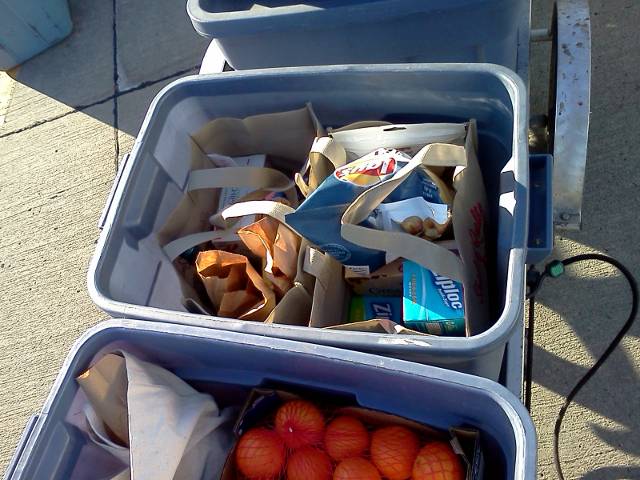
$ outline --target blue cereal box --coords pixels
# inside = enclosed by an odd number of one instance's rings
[[[351,301],[349,311],[349,323],[376,319],[387,319],[402,324],[402,299],[399,297],[384,297],[354,296]]]
[[[446,277],[440,276],[414,262],[406,260],[403,263],[403,317],[405,327],[417,331],[436,335],[455,336],[466,336],[463,285]]]

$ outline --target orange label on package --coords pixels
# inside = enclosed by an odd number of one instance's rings
[[[392,175],[403,165],[410,159],[407,155],[397,150],[379,149],[361,158],[335,170],[334,175],[340,181],[360,186],[370,186],[378,183],[386,179]]]

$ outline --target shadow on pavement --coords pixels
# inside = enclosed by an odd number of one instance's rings
[[[561,357],[536,344],[534,349],[533,380],[540,385],[565,397],[611,341],[625,322],[630,310],[630,291],[623,277],[615,275],[613,267],[600,268],[598,263],[590,262],[578,272],[571,266],[561,279],[546,281],[536,301],[561,316],[563,320],[589,356],[588,366],[577,365],[565,357],[576,357],[575,353],[567,350],[576,344],[569,338],[557,338],[556,351],[563,351]],[[637,396],[640,377],[627,350],[619,347],[573,401],[619,424],[613,431],[592,423],[591,428],[595,434],[608,444],[633,456],[640,456],[640,418],[637,414]],[[541,328],[555,328],[547,322],[541,324],[539,309],[535,335],[541,335]],[[637,337],[640,331],[640,325],[634,325],[629,334]],[[608,275],[598,279],[597,275]],[[585,273],[594,276],[585,277]]]
[[[72,34],[64,41],[25,63],[13,75],[19,84],[13,102],[13,110],[19,113],[21,101],[28,105],[33,97],[32,89],[74,109],[97,103],[113,102],[115,87],[114,67],[117,62],[118,91],[127,91],[164,78],[184,75],[199,65],[209,42],[195,32],[187,15],[186,0],[69,0],[74,28]],[[104,123],[113,125],[117,123],[108,109],[91,109],[90,114]],[[119,121],[118,128],[135,137],[140,122]],[[11,131],[11,108],[4,131]],[[154,95],[150,94],[147,101],[136,103],[148,105]],[[120,103],[124,101],[125,95],[118,98]],[[66,111],[58,107],[54,112]]]
[[[555,259],[589,251],[597,251],[614,256],[628,267],[640,279],[640,251],[637,247],[640,176],[637,167],[638,140],[635,128],[640,92],[637,81],[637,65],[640,59],[640,37],[636,27],[640,12],[640,3],[627,1],[624,6],[603,0],[592,0],[590,4],[592,27],[592,62],[591,127],[583,206],[583,230],[579,232],[560,231]],[[561,317],[542,318],[542,309],[537,310],[536,337],[550,343],[538,343],[534,351],[533,380],[545,388],[565,397],[580,378],[601,354],[625,322],[630,309],[630,293],[625,281],[612,268],[590,263],[571,269],[559,280],[547,280],[536,300]],[[637,360],[629,357],[636,352],[634,339],[632,348],[618,348],[600,370],[576,397],[575,402],[618,424],[613,430],[591,422],[589,415],[579,421],[587,424],[593,433],[612,448],[627,453],[627,458],[640,456],[640,417],[638,413],[638,388],[640,374],[637,369]],[[585,480],[610,480],[626,478],[640,478],[640,470],[636,467],[606,467],[602,466],[581,478]],[[565,444],[582,441],[565,430]],[[584,358],[584,352],[589,355],[586,366],[575,364],[571,359]],[[637,338],[640,334],[640,324],[635,324],[629,335]],[[557,330],[553,322],[556,318],[567,325]],[[557,411],[538,413],[545,417],[557,415]],[[580,346],[568,338],[576,335]],[[579,348],[585,351],[573,352],[570,348]]]
[[[603,467],[592,471],[583,476],[580,480],[624,480],[634,478],[640,478],[640,468],[636,467]]]

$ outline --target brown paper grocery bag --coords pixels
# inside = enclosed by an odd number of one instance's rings
[[[127,380],[124,357],[117,355],[106,355],[103,359],[77,378],[77,382],[86,394],[98,417],[101,418],[109,433],[123,446],[129,446],[126,390]]]
[[[203,283],[217,315],[223,317],[257,321],[264,321],[275,307],[276,299],[273,291],[256,271],[245,256],[217,250],[199,252],[196,261],[196,268],[199,276]]]
[[[300,326],[308,326],[310,319],[313,300],[313,292],[315,284],[315,277],[304,270],[304,264],[309,244],[306,240],[302,239],[297,258],[295,275],[292,288],[288,290],[270,314],[264,323]]]
[[[253,255],[262,261],[262,275],[264,279],[272,288],[276,294],[278,300],[292,287],[296,272],[297,261],[300,244],[300,236],[278,221],[270,217],[265,217],[237,231],[241,240]]]
[[[185,195],[157,234],[161,247],[184,236],[210,231],[209,218],[217,211],[220,188],[234,186],[247,186],[259,191],[291,191],[295,184],[278,170],[243,167],[238,168],[228,167],[217,168],[207,154],[217,154],[232,157],[261,154],[281,159],[289,163],[292,170],[298,170],[305,162],[314,139],[324,132],[309,104],[300,110],[252,116],[245,119],[221,118],[211,121],[191,137],[192,150],[190,166],[191,174],[185,189]],[[176,256],[169,253],[171,260]],[[201,177],[193,181],[194,176]],[[200,188],[193,188],[195,183]]]
[[[216,154],[233,157],[257,154],[264,154],[278,161],[286,162],[292,171],[299,170],[306,162],[310,148],[315,138],[325,134],[310,105],[297,110],[251,116],[244,119],[228,118],[219,118],[211,121],[190,137],[191,147],[190,170],[194,172],[214,169],[221,173],[221,169],[207,155]],[[241,172],[226,172],[224,185],[220,176],[209,188],[190,189],[191,181],[184,188],[184,196],[157,233],[159,244],[173,263],[181,281],[183,304],[197,306],[197,310],[203,312],[207,311],[200,298],[198,277],[193,265],[179,258],[180,254],[192,247],[209,241],[212,234],[209,218],[217,212],[220,192],[222,187],[243,185],[248,177]],[[278,191],[291,192],[294,187],[293,181],[283,184],[272,171],[264,175],[254,173],[251,186],[256,188],[257,195],[249,200],[259,199],[261,191]],[[192,175],[213,175],[210,173],[200,173]]]
[[[346,292],[342,265],[330,256],[325,254],[314,248],[290,227],[292,233],[302,239],[299,250],[293,287],[287,291],[266,320],[267,323],[317,327],[323,327],[343,323],[342,315],[345,310]],[[274,202],[256,201],[235,204],[222,212],[222,217],[229,218],[251,214],[262,214],[284,226],[286,215],[293,212],[293,208]]]
[[[307,241],[303,239],[298,259],[297,272],[293,288],[288,291],[269,316],[267,323],[305,326],[320,328],[342,324],[347,300],[346,285],[343,279],[343,266],[330,256],[310,246]]]
[[[220,411],[211,395],[200,393],[169,371],[159,366],[139,359],[125,351],[116,351],[101,358],[77,379],[97,415],[113,432],[123,427],[121,419],[126,418],[128,423],[125,435],[129,452],[129,469],[114,478],[127,478],[127,471],[132,480],[191,480],[197,478],[218,478],[227,454],[232,444],[231,423],[234,419],[233,410]]]
[[[487,271],[486,240],[487,206],[486,195],[477,158],[477,137],[475,121],[468,124],[464,145],[446,144],[431,144],[424,147],[391,179],[375,185],[361,194],[347,209],[343,215],[341,233],[344,239],[361,246],[387,252],[392,258],[401,257],[413,261],[439,274],[461,282],[464,287],[467,335],[477,335],[490,327]],[[460,256],[433,242],[399,232],[388,232],[376,230],[359,225],[416,168],[423,168],[438,185],[443,182],[436,172],[455,166],[452,198],[442,198],[451,203],[453,230],[458,245]]]

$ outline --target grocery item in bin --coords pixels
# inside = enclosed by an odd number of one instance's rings
[[[342,265],[331,257],[310,246],[307,241],[303,239],[298,259],[297,271],[293,286],[280,301],[267,319],[267,323],[285,324],[320,328],[336,325],[342,322],[345,305],[346,286],[343,280],[343,272]]]
[[[231,409],[220,410],[212,396],[200,393],[169,371],[157,365],[139,359],[124,350],[105,355],[78,377],[77,381],[100,422],[104,423],[112,439],[98,440],[101,436],[89,434],[89,438],[107,451],[112,452],[114,447],[119,448],[125,455],[120,457],[129,467],[116,478],[129,478],[133,480],[189,480],[218,477],[232,443],[231,432],[235,412]],[[90,430],[95,420],[89,422]]]
[[[272,430],[265,428],[256,428],[246,432],[238,442],[236,448],[236,463],[239,471],[246,477],[250,479],[271,479],[279,477],[283,470],[285,465],[286,452],[284,442],[280,436]]]
[[[286,478],[292,480],[355,480],[371,479],[408,480],[415,472],[421,480],[436,480],[440,478],[455,480],[481,480],[483,471],[483,455],[479,440],[480,432],[451,425],[448,431],[439,430],[401,417],[344,403],[346,399],[307,391],[304,398],[289,392],[278,390],[257,389],[251,393],[234,429],[237,437],[235,448],[228,456],[222,475],[222,480],[232,480],[237,478],[264,479]],[[447,477],[428,476],[444,467],[441,473],[448,472],[454,475]]]
[[[350,287],[354,294],[365,296],[390,296],[401,297],[403,292],[402,285],[403,278],[402,271],[402,266],[403,260],[399,258],[385,265],[366,276],[362,276],[357,274],[353,274],[351,270],[345,270],[345,281]]]
[[[450,209],[447,204],[430,202],[421,196],[395,202],[382,203],[374,210],[366,221],[379,230],[405,232],[414,235],[421,236],[428,240],[434,240],[439,238],[444,234],[450,223]]]
[[[251,264],[245,256],[218,250],[199,252],[196,262],[197,273],[203,283],[209,298],[218,316],[247,320],[264,321],[275,307],[276,299],[273,291]]]
[[[422,448],[417,456],[412,469],[412,480],[437,480],[441,479],[448,480],[462,480],[465,478],[463,465],[460,459],[447,443],[437,441],[429,443]]]
[[[344,240],[340,233],[340,219],[347,207],[362,193],[373,186],[391,178],[410,162],[410,157],[400,151],[389,149],[379,149],[338,169],[330,176],[291,214],[287,215],[286,221],[302,235],[320,248],[348,267],[374,270],[385,264],[385,252],[363,248]],[[398,201],[419,196],[427,198],[435,202],[441,202],[437,186],[431,180],[427,174],[421,171],[417,171],[391,196],[390,201]]]
[[[262,277],[274,291],[278,300],[292,287],[297,270],[298,253],[301,241],[300,237],[284,225],[271,217],[265,217],[238,230],[238,235],[243,243],[253,255],[262,261]]]
[[[295,399],[287,402],[280,406],[275,415],[274,424],[274,429],[284,441],[287,447],[292,450],[309,445],[317,445],[321,443],[323,438],[325,418],[319,409],[313,403],[300,399]]]
[[[362,457],[351,457],[341,461],[336,467],[333,478],[335,480],[381,480],[382,477],[376,467],[368,460]]]
[[[218,165],[212,156],[238,157],[262,154],[268,157],[274,168],[278,167],[277,162],[287,163],[292,172],[302,167],[315,138],[324,136],[324,130],[318,121],[310,104],[296,110],[255,115],[244,118],[217,118],[203,124],[202,128],[187,138],[191,143],[190,173],[188,178],[171,178],[182,192],[182,200],[169,215],[157,234],[158,242],[169,260],[173,262],[183,295],[182,303],[191,310],[206,312],[198,288],[200,281],[192,265],[187,264],[179,258],[181,254],[192,247],[208,243],[220,233],[212,231],[210,217],[218,212],[220,188],[238,186],[237,179],[225,185],[218,184],[214,186],[205,182],[196,190],[189,190],[189,178],[197,171],[214,171],[208,178],[217,181],[222,179]],[[296,190],[292,180],[281,173],[287,181],[286,189]],[[252,185],[253,189],[264,189],[273,188],[272,184]],[[241,180],[249,184],[250,177],[240,175]]]
[[[413,464],[420,447],[420,442],[418,436],[410,429],[406,427],[398,425],[392,425],[375,430],[372,435],[370,451],[372,461],[376,467],[384,477],[390,480],[406,480],[411,476]]]
[[[387,148],[399,150],[411,157],[415,155],[421,148],[430,143],[459,143],[464,134],[463,124],[448,123],[400,124],[390,124],[386,122],[365,122],[356,123],[342,128],[329,130],[329,136],[345,149],[347,161],[352,161],[365,155],[379,148]]]
[[[425,333],[437,335],[458,336],[465,336],[466,331],[465,323],[464,297],[462,284],[445,277],[438,275],[416,263],[411,261],[404,261],[403,266],[403,315],[404,325],[408,328]]]
[[[287,460],[286,476],[287,480],[331,480],[333,475],[333,466],[332,461],[328,454],[322,449],[311,446],[308,446],[295,450]]]
[[[402,298],[397,297],[353,296],[350,303],[348,322],[357,322],[374,319],[386,319],[391,320],[402,325]]]
[[[464,309],[466,317],[466,334],[472,336],[484,332],[490,327],[487,270],[487,248],[486,244],[487,202],[481,172],[476,155],[477,147],[477,137],[475,121],[471,121],[466,125],[467,131],[463,145],[449,144],[430,144],[421,149],[406,166],[386,181],[374,185],[362,193],[348,207],[342,216],[340,233],[344,240],[361,247],[383,252],[390,258],[402,258],[413,261],[439,275],[461,283],[464,289]],[[374,209],[392,197],[395,191],[401,188],[415,169],[429,172],[434,180],[438,177],[437,172],[452,176],[453,195],[447,201],[451,206],[452,229],[458,253],[451,252],[447,246],[404,233],[378,230],[366,225],[366,221]],[[439,189],[442,196],[447,190]]]
[[[370,434],[362,422],[358,419],[352,416],[343,415],[336,418],[329,423],[326,428],[324,438],[324,445],[328,453],[334,460],[339,461],[352,457],[357,457],[366,453],[370,444]]]
[[[266,159],[266,155],[253,155],[233,158],[220,155],[213,154],[209,156],[218,168],[247,167],[260,168],[265,166]],[[232,229],[227,229],[213,228],[220,231],[220,235],[211,240],[216,249],[228,249],[224,247],[234,248],[238,245],[240,240],[236,233],[237,229],[246,226],[256,220],[248,216],[239,219]],[[218,203],[217,213],[221,211],[249,195],[254,190],[250,187],[232,186],[221,188]],[[210,222],[215,224],[216,220],[215,215],[210,216]]]

